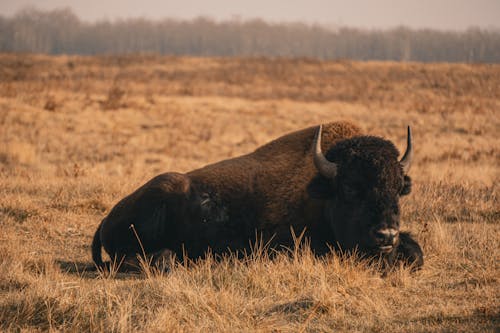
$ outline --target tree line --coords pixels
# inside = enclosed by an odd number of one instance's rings
[[[417,30],[401,27],[385,30],[367,30],[345,27],[330,29],[319,25],[299,23],[271,23],[258,19],[241,21],[237,19],[220,22],[202,17],[190,20],[167,19],[155,21],[140,18],[110,21],[104,20],[90,23],[81,20],[69,9],[42,11],[33,8],[23,10],[11,17],[0,16],[0,52],[29,52],[53,54],[80,54],[84,55],[109,54],[153,53],[173,55],[212,56],[260,56],[283,57],[306,57],[326,59],[384,60],[434,62],[500,62],[500,30],[470,28],[464,31],[443,31],[428,29]]]

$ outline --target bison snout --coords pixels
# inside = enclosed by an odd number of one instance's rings
[[[392,228],[384,228],[380,229],[374,230],[372,234],[374,239],[379,246],[381,250],[391,250],[393,246],[397,244],[399,234],[399,230]]]

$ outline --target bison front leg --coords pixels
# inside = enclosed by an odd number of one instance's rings
[[[409,233],[404,232],[400,233],[400,238],[398,247],[396,248],[389,261],[392,266],[397,263],[401,263],[405,266],[409,266],[412,271],[416,271],[420,269],[423,265],[424,261],[423,254],[422,250],[419,244],[413,239]]]
[[[412,272],[418,271],[422,267],[424,262],[423,253],[421,248],[419,244],[413,239],[409,233],[402,232],[404,233],[400,233],[399,245],[390,253],[382,257],[382,265],[383,277],[389,272],[402,265],[406,267],[409,267]]]

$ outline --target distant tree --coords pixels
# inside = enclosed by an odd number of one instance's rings
[[[106,20],[93,23],[83,22],[69,9],[42,11],[28,7],[11,17],[0,16],[0,52],[30,52],[54,54],[120,54],[150,52],[161,54],[207,56],[263,56],[308,57],[323,59],[339,59],[412,61],[435,62],[441,61],[458,62],[500,62],[500,30],[486,30],[475,27],[460,32],[442,31],[427,29],[413,30],[403,27],[386,30],[365,30],[346,27],[331,29],[318,25],[299,23],[269,23],[259,19],[244,21],[238,18],[223,22],[216,22],[209,18],[201,17],[188,21],[169,19],[154,21],[144,19]]]

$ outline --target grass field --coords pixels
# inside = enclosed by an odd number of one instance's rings
[[[212,59],[142,56],[116,57],[56,57],[25,55],[0,55],[0,329],[7,331],[74,331],[161,332],[165,331],[280,332],[409,332],[492,332],[500,330],[500,213],[499,192],[500,168],[500,65],[322,62],[305,59]],[[402,200],[402,229],[411,231],[422,245],[426,256],[423,270],[414,275],[402,268],[384,277],[353,258],[315,258],[304,248],[271,260],[259,252],[242,261],[230,258],[217,262],[211,259],[176,267],[168,274],[118,275],[112,278],[78,271],[79,264],[91,264],[89,245],[98,223],[118,200],[156,174],[167,171],[187,171],[219,160],[246,153],[287,132],[333,120],[352,120],[369,133],[391,139],[402,151],[405,146],[405,125],[412,125],[414,136],[413,193]]]

